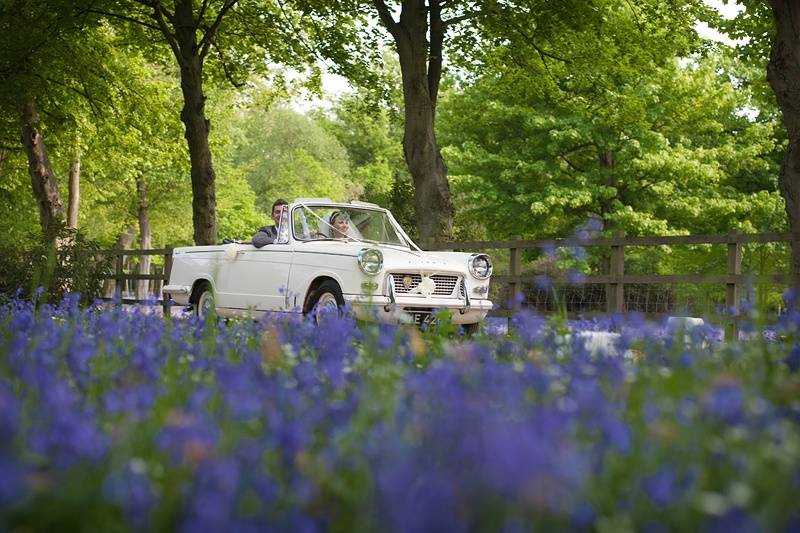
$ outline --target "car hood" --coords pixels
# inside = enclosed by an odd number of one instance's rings
[[[446,271],[465,272],[470,253],[456,252],[433,252],[425,251],[421,252],[398,246],[350,241],[326,241],[312,242],[314,241],[298,245],[295,250],[331,254],[357,256],[362,249],[373,248],[380,250],[384,254],[384,271],[420,271]]]

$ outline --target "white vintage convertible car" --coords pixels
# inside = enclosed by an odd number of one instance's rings
[[[467,330],[473,330],[493,306],[488,297],[492,263],[487,254],[423,251],[414,244],[388,210],[363,202],[337,203],[327,199],[299,199],[289,205],[279,225],[275,242],[260,248],[240,243],[175,248],[169,282],[162,291],[178,305],[191,305],[199,315],[207,314],[213,305],[220,316],[258,316],[269,311],[308,313],[313,311],[336,310],[348,303],[358,317],[388,322],[425,324],[435,321],[437,310],[451,310],[452,323],[461,324]]]

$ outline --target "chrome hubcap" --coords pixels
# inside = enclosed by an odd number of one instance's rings
[[[335,296],[331,293],[325,292],[320,298],[317,304],[317,313],[325,313],[334,312],[338,310],[338,304]]]
[[[213,296],[210,292],[206,291],[201,294],[198,304],[199,314],[202,317],[207,317],[213,308],[214,304]]]

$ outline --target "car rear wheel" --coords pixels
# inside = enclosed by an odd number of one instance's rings
[[[344,304],[344,300],[341,289],[338,284],[332,280],[325,280],[310,295],[306,313],[312,313],[318,322],[321,316],[330,313],[339,313]]]
[[[206,318],[215,312],[215,301],[212,287],[211,287],[210,283],[203,281],[196,288],[192,299],[193,307],[193,311],[195,315],[201,318]]]

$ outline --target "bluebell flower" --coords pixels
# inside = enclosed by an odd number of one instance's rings
[[[103,484],[103,494],[106,499],[124,509],[126,517],[134,530],[146,530],[152,527],[151,514],[157,502],[156,496],[152,485],[149,479],[140,469],[139,463],[144,461],[137,459],[134,466],[130,463],[120,470],[108,475]]]
[[[630,453],[632,449],[632,436],[630,427],[615,415],[607,413],[601,417],[601,425],[603,437],[608,444],[619,453],[624,454]]]
[[[20,421],[20,403],[6,382],[0,380],[0,449],[9,445],[16,436]]]
[[[679,493],[678,490],[677,476],[674,469],[667,465],[662,465],[655,474],[645,477],[642,481],[642,487],[645,493],[655,506],[661,508],[666,507],[674,503],[677,499]]]
[[[216,531],[226,531],[233,518],[240,489],[241,468],[235,460],[228,458],[222,458],[205,462],[197,468],[193,482],[185,520],[180,529],[185,532]]]
[[[752,516],[744,510],[736,508],[728,511],[723,516],[713,518],[710,522],[708,529],[709,533],[759,533],[765,530],[754,516]]]
[[[729,424],[733,424],[740,423],[744,417],[744,410],[745,404],[744,393],[741,387],[737,382],[727,379],[717,382],[706,396],[704,405],[707,412],[712,416],[720,420]]]
[[[584,283],[586,279],[586,275],[582,272],[578,270],[573,269],[569,269],[566,274],[567,281],[572,284],[580,284]]]
[[[793,344],[788,356],[784,357],[784,362],[792,373],[794,373],[800,370],[800,343],[795,343]]]
[[[14,458],[0,452],[0,508],[7,509],[13,505],[20,502],[26,498],[30,492],[26,480],[29,473],[27,468],[21,463]]]

